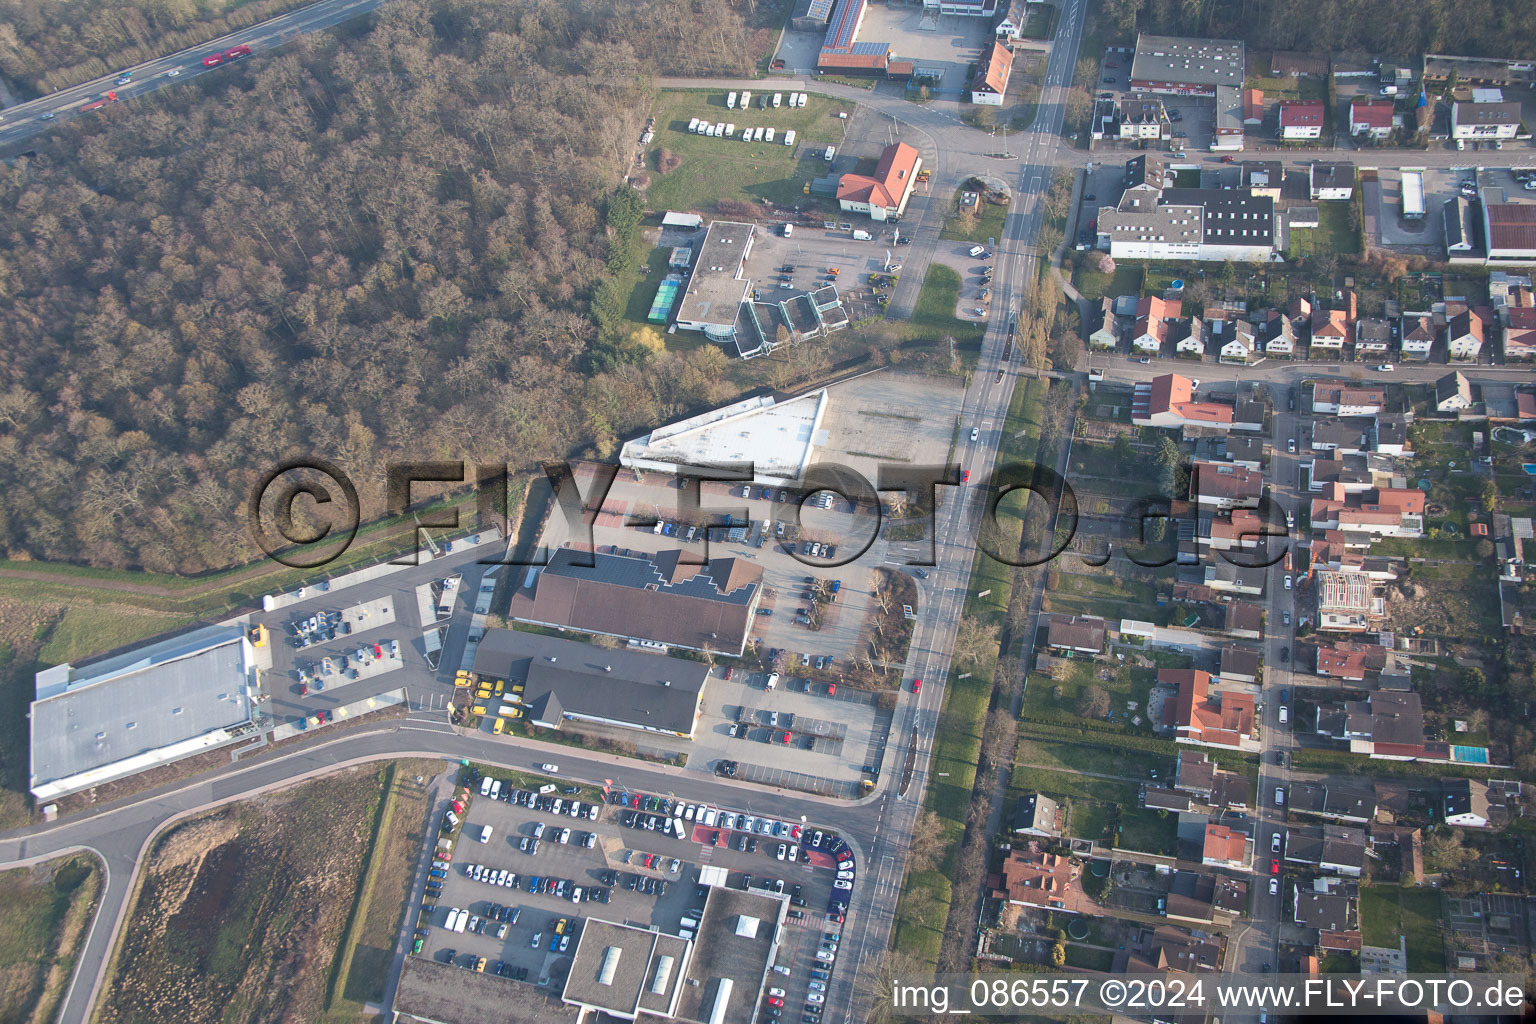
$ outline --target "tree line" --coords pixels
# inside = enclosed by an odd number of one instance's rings
[[[1404,62],[1432,53],[1529,59],[1536,57],[1536,21],[1525,6],[1488,0],[1430,0],[1406,5],[1393,0],[1106,0],[1105,12],[1123,33],[1132,34],[1138,30],[1152,33],[1241,39],[1255,49],[1318,52],[1364,52]]]
[[[747,30],[732,0],[658,0],[638,8],[606,0],[396,0],[350,31],[302,37],[278,52],[77,120],[38,144],[37,156],[0,167],[0,473],[0,540],[6,555],[190,573],[256,558],[240,510],[263,471],[288,457],[326,457],[357,480],[366,519],[382,512],[386,464],[445,458],[529,465],[540,459],[609,454],[625,433],[728,396],[727,358],[713,345],[685,356],[607,341],[589,313],[593,293],[633,231],[637,209],[623,184],[649,104],[648,81],[660,69],[740,72]]]

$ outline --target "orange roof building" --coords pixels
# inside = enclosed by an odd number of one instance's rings
[[[971,86],[971,102],[981,105],[1001,106],[1011,75],[1013,56],[1012,51],[1000,42],[994,42],[992,50]]]
[[[1211,692],[1211,674],[1201,670],[1182,669],[1178,670],[1161,670],[1158,675],[1158,684],[1175,686],[1177,692],[1174,701],[1165,702],[1165,722],[1176,730],[1176,740],[1182,742],[1239,749],[1253,746],[1252,734],[1256,708],[1253,695],[1232,690]]]
[[[842,176],[839,182],[837,197],[842,211],[865,213],[875,220],[882,221],[901,216],[914,189],[923,162],[916,149],[904,142],[886,147],[872,176],[849,173]]]

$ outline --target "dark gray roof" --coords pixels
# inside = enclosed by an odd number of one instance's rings
[[[1220,245],[1224,244],[1250,246],[1272,244],[1274,231],[1274,200],[1267,196],[1259,196],[1237,190],[1185,188],[1163,190],[1162,203],[1166,205],[1195,205],[1203,208],[1203,240],[1205,244]]]
[[[478,645],[473,670],[482,676],[527,681],[523,699],[530,705],[530,716],[546,722],[557,723],[561,714],[609,720],[638,727],[690,734],[701,693],[708,677],[709,667],[701,662],[632,650],[608,648],[519,630],[489,630]]]
[[[1243,84],[1245,65],[1244,44],[1240,41],[1159,36],[1142,34],[1137,39],[1130,75],[1133,81],[1185,84],[1210,89],[1220,86],[1240,88]]]

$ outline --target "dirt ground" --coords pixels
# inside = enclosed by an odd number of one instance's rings
[[[321,1013],[332,963],[357,891],[381,796],[381,766],[346,771],[293,789],[227,807],[175,827],[159,839],[151,854],[96,1019],[104,1024],[150,1021],[266,1024],[315,1020]]]

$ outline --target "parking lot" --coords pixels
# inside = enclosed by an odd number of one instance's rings
[[[267,687],[274,697],[272,713],[277,720],[310,713],[305,699],[324,693],[328,703],[344,703],[381,690],[374,679],[403,667],[407,651],[396,620],[393,597],[384,597],[328,611],[312,611],[307,614],[284,612],[267,619],[271,634],[272,664]]]
[[[666,797],[613,790],[605,796],[589,788],[559,786],[555,781],[517,777],[518,785],[471,775],[440,819],[462,821],[456,831],[431,836],[415,952],[434,960],[557,989],[562,985],[583,926],[588,916],[693,938],[709,891],[701,882],[701,867],[724,868],[724,884],[782,894],[791,904],[772,986],[785,989],[785,999],[804,1002],[815,970],[823,972],[821,993],[831,981],[841,920],[856,873],[855,860],[835,834],[798,822],[778,821]]]

